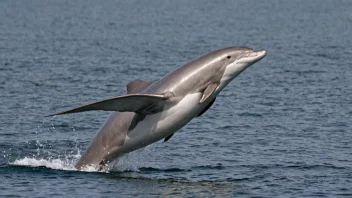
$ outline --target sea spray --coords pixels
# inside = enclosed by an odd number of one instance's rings
[[[43,167],[60,170],[68,170],[77,171],[75,164],[81,156],[81,151],[78,149],[76,154],[72,151],[67,154],[56,156],[48,155],[45,157],[41,156],[39,151],[37,156],[28,157],[20,158],[22,159],[17,159],[13,162],[9,163],[11,165],[21,166],[38,167]],[[146,147],[130,153],[126,154],[115,161],[109,164],[108,169],[98,170],[97,167],[91,166],[84,167],[81,171],[86,172],[108,172],[112,171],[116,172],[129,171],[139,171],[139,167],[144,167],[149,155],[153,151],[153,147],[154,146],[150,145]],[[44,145],[39,143],[37,141],[38,145]]]

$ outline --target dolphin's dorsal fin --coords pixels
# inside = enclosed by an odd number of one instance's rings
[[[126,85],[127,89],[127,93],[129,94],[133,93],[137,93],[139,92],[150,85],[156,81],[157,80],[150,81],[146,81],[138,79],[130,82]]]
[[[218,83],[213,83],[209,84],[206,88],[203,93],[203,95],[199,103],[201,104],[202,103],[209,98],[216,89],[218,87]]]
[[[199,113],[197,117],[198,117],[204,114],[214,103],[216,99],[215,97],[203,110]]]
[[[168,141],[174,134],[173,132],[171,135],[167,136],[164,140],[164,142]]]
[[[151,94],[129,94],[120,96],[107,99],[80,106],[81,107],[74,108],[70,110],[65,111],[49,115],[48,116],[60,115],[61,114],[75,113],[87,111],[98,110],[108,111],[131,112],[135,112],[141,114],[147,115],[156,113],[162,110],[165,104],[166,100],[170,98],[170,94],[159,95]]]

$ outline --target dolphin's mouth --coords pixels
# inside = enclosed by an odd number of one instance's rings
[[[239,63],[249,63],[253,64],[258,61],[265,57],[266,53],[266,51],[264,50],[252,50],[254,51],[250,51],[244,54],[246,55],[242,56],[238,62]]]

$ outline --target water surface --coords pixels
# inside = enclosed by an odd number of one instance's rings
[[[95,1],[20,1],[5,0],[0,2],[0,149],[0,195],[14,197],[133,197],[173,196],[178,197],[335,197],[352,196],[351,184],[352,178],[352,38],[352,1],[340,0],[287,1],[283,0],[267,1],[244,0],[234,1]],[[92,112],[48,118],[42,116],[99,99],[125,94],[125,84],[136,79],[154,80],[160,78],[173,69],[203,54],[228,46],[246,46],[267,51],[267,56],[235,79],[220,95],[211,109],[202,116],[195,119],[165,143],[160,142],[124,157],[115,170],[110,172],[76,171],[73,167],[93,136],[109,114],[105,112]]]

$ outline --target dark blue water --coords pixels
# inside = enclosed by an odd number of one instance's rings
[[[224,1],[82,1],[6,1],[0,2],[0,196],[21,197],[141,197],[164,196],[187,197],[352,197],[352,2],[348,0],[330,0],[258,1],[254,0]],[[73,166],[109,113],[105,112],[93,112],[47,118],[42,116],[64,109],[100,99],[125,94],[125,84],[134,79],[152,80],[160,78],[173,69],[200,55],[228,46],[246,46],[267,51],[267,56],[235,79],[220,95],[211,109],[202,116],[195,119],[166,143],[158,143],[124,157],[115,170],[110,172],[83,172],[74,170]]]

